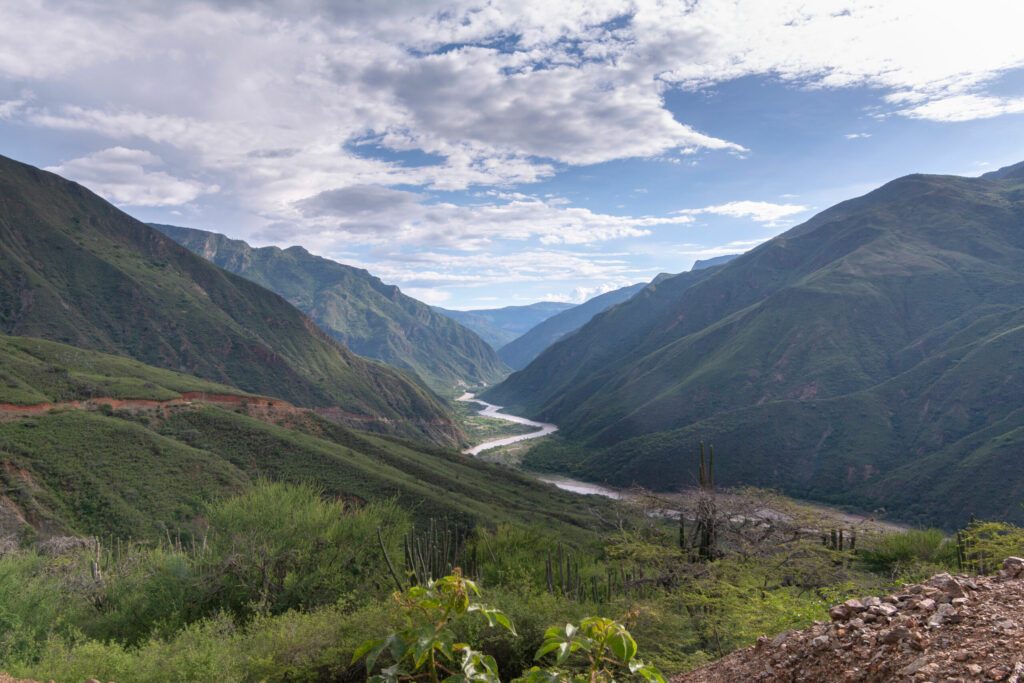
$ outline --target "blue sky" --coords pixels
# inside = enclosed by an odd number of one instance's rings
[[[0,6],[0,153],[74,178],[140,219],[209,229],[259,245],[302,245],[316,253],[367,269],[429,303],[472,309],[547,299],[575,301],[665,272],[686,271],[696,259],[749,249],[835,203],[912,171],[974,175],[1024,159],[1024,6],[1011,0],[984,3],[750,0],[540,2],[384,1],[105,3],[30,0]]]

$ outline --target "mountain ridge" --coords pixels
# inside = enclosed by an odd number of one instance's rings
[[[553,315],[502,347],[497,354],[510,367],[516,370],[524,368],[547,347],[577,330],[594,316],[612,306],[627,300],[650,283],[638,283],[614,290],[594,297],[578,305]]]
[[[740,459],[719,456],[721,482],[776,486],[788,493],[834,503],[884,507],[909,520],[955,526],[969,514],[1022,518],[1012,496],[1024,493],[1024,478],[1013,473],[1011,450],[1021,445],[1024,410],[1012,397],[1024,395],[1024,360],[1013,352],[1024,328],[1024,192],[1018,179],[997,180],[914,174],[895,180],[862,197],[842,202],[692,283],[695,272],[673,277],[599,316],[562,343],[556,344],[483,397],[561,427],[562,449],[539,450],[533,463],[609,483],[667,488],[688,484],[687,457],[701,440],[713,440],[722,453],[743,453]],[[959,464],[959,458],[973,462],[976,472]],[[997,486],[1008,498],[991,496]],[[941,385],[952,396],[934,392]]]
[[[547,301],[542,301],[531,304],[508,306],[496,309],[453,310],[435,306],[435,310],[459,322],[474,331],[497,351],[535,326],[550,317],[575,306],[575,304]]]
[[[338,406],[359,419],[371,418],[378,429],[450,445],[458,443],[462,436],[438,398],[414,378],[384,365],[360,358],[330,339],[309,319],[276,294],[214,266],[152,228],[132,218],[77,183],[0,156],[0,332],[39,337],[97,351],[125,355],[151,365],[177,370],[260,394],[275,396],[302,406]]]
[[[300,246],[255,248],[244,242],[218,233],[186,227],[152,224],[155,228],[214,264],[274,291],[311,318],[329,335],[357,353],[416,373],[434,390],[444,394],[456,391],[455,387],[491,384],[503,378],[508,371],[489,345],[470,330],[426,305],[402,293],[398,287],[386,284],[367,271],[314,255]]]

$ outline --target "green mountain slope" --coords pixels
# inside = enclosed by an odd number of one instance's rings
[[[435,310],[472,330],[497,351],[502,347],[550,317],[575,306],[571,304],[556,302],[538,302],[528,305],[503,307],[498,309],[481,309],[465,311],[449,310],[434,306]]]
[[[361,358],[329,339],[311,321],[277,295],[208,263],[145,224],[138,222],[79,185],[0,156],[0,332],[45,338],[89,349],[115,353],[306,406],[336,406],[355,423],[371,428],[452,444],[460,437],[438,397],[407,375]]]
[[[474,522],[534,522],[563,527],[589,527],[587,501],[539,484],[532,478],[452,452],[356,431],[325,420],[310,411],[290,409],[269,410],[259,397],[249,396],[232,407],[214,397],[175,402],[184,392],[236,393],[235,389],[118,357],[36,339],[0,336],[0,538],[13,534],[72,534],[148,538],[191,525],[205,502],[240,492],[261,477],[282,481],[315,483],[327,495],[357,501],[395,499],[421,520],[446,518]],[[156,406],[141,400],[75,407],[67,402],[39,412],[27,410],[37,404],[111,397],[162,401]]]
[[[563,311],[543,321],[501,348],[498,355],[509,367],[519,370],[525,367],[546,348],[580,328],[596,315],[612,306],[627,300],[645,287],[647,283],[638,283],[596,296],[583,303]]]
[[[972,514],[1023,519],[1024,471],[1020,466],[1024,396],[1024,179],[1011,170],[985,179],[912,175],[832,208],[724,266],[670,278],[600,316],[487,394],[486,398],[559,424],[569,447],[536,458],[549,466],[568,466],[581,475],[608,481],[671,488],[692,483],[692,454],[699,439],[712,440],[720,451],[718,481],[775,486],[793,494],[834,502],[886,508],[910,520],[954,525]]]
[[[493,384],[506,376],[508,371],[488,344],[474,333],[428,306],[403,294],[397,287],[385,284],[368,272],[313,255],[299,246],[282,250],[276,247],[252,248],[245,242],[202,230],[164,225],[152,225],[174,240],[215,264],[278,293],[307,315],[331,336],[355,352],[416,373],[436,391],[448,394],[463,385]]]

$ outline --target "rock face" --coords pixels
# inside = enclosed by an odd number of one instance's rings
[[[809,629],[784,634],[773,639],[762,637],[755,646],[734,653],[714,663],[674,679],[672,683],[724,683],[736,681],[785,682],[944,682],[991,681],[1024,683],[1024,558],[1010,557],[996,577],[970,577],[939,574],[920,585],[907,586],[898,594],[847,601],[830,609],[831,623],[817,622]]]

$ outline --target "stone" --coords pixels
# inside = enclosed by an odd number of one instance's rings
[[[883,632],[878,641],[885,644],[894,644],[910,637],[910,630],[903,626],[898,626],[888,631]]]
[[[891,617],[898,613],[898,609],[890,604],[884,603],[882,604],[876,605],[869,608],[869,613],[880,616]]]
[[[828,636],[823,635],[813,638],[810,644],[813,649],[818,650],[823,650],[829,648],[829,640]]]
[[[917,608],[923,611],[930,612],[936,610],[936,603],[933,599],[929,598],[921,599],[917,604]]]
[[[830,618],[834,621],[843,621],[849,618],[851,612],[845,605],[841,604],[832,607],[829,611]]]
[[[1024,558],[1013,556],[1004,559],[1002,570],[1008,578],[1014,578],[1024,574]]]
[[[941,573],[928,580],[927,585],[938,590],[944,598],[943,602],[948,602],[955,598],[961,598],[966,596],[964,589],[958,581],[948,573]]]
[[[849,599],[842,604],[851,612],[858,613],[865,611],[866,608],[863,603],[859,600],[855,599]]]

